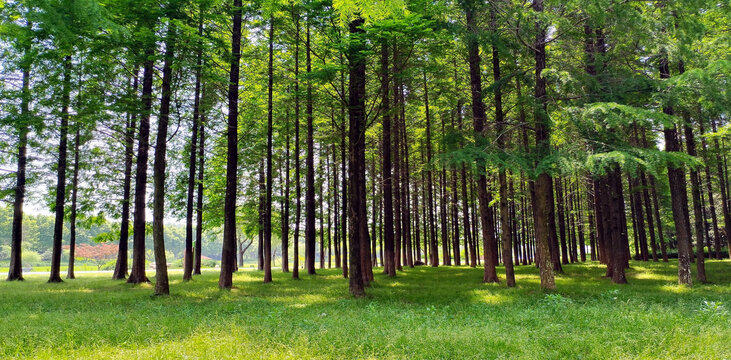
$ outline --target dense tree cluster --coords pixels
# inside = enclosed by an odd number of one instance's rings
[[[184,280],[200,273],[204,232],[222,237],[219,287],[228,288],[247,248],[254,242],[265,283],[272,281],[273,258],[280,252],[282,270],[299,279],[300,268],[312,275],[321,267],[341,267],[354,296],[362,296],[378,265],[390,276],[416,265],[484,267],[484,281],[515,285],[514,267],[535,264],[540,270],[541,288],[555,289],[554,275],[568,262],[595,260],[607,265],[607,277],[623,284],[630,258],[658,261],[677,255],[679,283],[705,282],[704,257],[722,258],[731,224],[728,170],[730,49],[728,0],[633,2],[610,0],[543,1],[481,0],[437,1],[403,0],[376,1],[66,0],[12,0],[0,3],[2,54],[0,196],[13,205],[9,280],[22,280],[23,208],[25,200],[45,201],[55,213],[50,282],[59,282],[62,246],[76,249],[76,227],[96,219],[120,224],[110,237],[119,244],[114,278],[136,283],[149,281],[145,270],[146,234],[151,233],[155,260],[155,294],[169,294],[164,222],[177,219],[185,221]],[[73,254],[69,257],[68,278],[73,278]]]

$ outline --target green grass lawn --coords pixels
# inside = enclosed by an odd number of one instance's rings
[[[537,270],[531,266],[517,267],[517,288],[481,283],[482,269],[444,267],[407,269],[392,280],[378,273],[364,300],[349,297],[346,283],[337,270],[319,270],[320,274],[293,281],[288,274],[274,272],[274,284],[262,284],[262,272],[249,271],[235,274],[233,291],[219,291],[216,272],[208,272],[189,283],[183,283],[176,274],[171,280],[171,297],[151,297],[152,285],[135,286],[109,280],[107,275],[89,274],[61,284],[46,284],[46,276],[28,276],[26,282],[0,283],[0,358],[102,358],[149,359],[153,358],[320,359],[396,359],[585,358],[600,359],[672,358],[731,359],[731,261],[708,261],[706,267],[711,284],[688,288],[677,286],[676,264],[633,262],[628,275],[630,285],[615,286],[602,277],[605,267],[592,263],[565,266],[566,275],[557,277],[557,293],[547,294],[539,290]]]

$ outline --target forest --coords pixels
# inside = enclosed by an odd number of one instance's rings
[[[381,0],[0,0],[0,271],[8,275],[0,286],[0,358],[263,358],[332,359],[639,358],[730,358],[731,248],[731,91],[731,3],[727,0]]]
[[[567,264],[598,261],[613,284],[627,283],[631,261],[675,262],[678,284],[707,283],[706,261],[728,259],[731,200],[728,161],[731,58],[728,1],[654,1],[576,0],[570,1],[270,0],[6,0],[1,2],[0,197],[3,201],[2,246],[9,247],[8,280],[23,280],[23,254],[39,241],[28,228],[24,205],[33,204],[53,212],[49,282],[62,282],[61,265],[72,280],[78,235],[94,226],[106,229],[91,241],[119,244],[112,278],[138,284],[153,281],[155,295],[170,294],[168,224],[184,224],[184,240],[179,252],[185,282],[201,272],[202,247],[218,238],[219,288],[231,289],[245,244],[253,245],[264,282],[272,282],[273,256],[279,256],[278,270],[295,279],[328,268],[339,268],[353,297],[364,296],[379,271],[394,278],[416,266],[481,268],[483,282],[516,286],[516,268],[530,265],[538,270],[541,289],[552,290]],[[154,280],[144,257],[152,244]]]

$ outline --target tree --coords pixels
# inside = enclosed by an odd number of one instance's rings
[[[238,141],[238,96],[239,70],[241,51],[242,0],[233,0],[233,28],[231,40],[231,60],[228,90],[227,154],[226,173],[226,189],[224,209],[224,228],[221,269],[218,286],[222,289],[230,289],[232,285],[232,277],[235,265],[236,238],[236,218],[235,214],[236,208],[237,185]]]

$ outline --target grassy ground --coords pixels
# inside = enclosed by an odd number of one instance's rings
[[[676,286],[676,264],[634,262],[628,274],[630,285],[616,286],[601,278],[605,267],[592,263],[565,266],[566,274],[557,278],[558,291],[550,295],[539,291],[537,271],[532,265],[517,268],[518,288],[508,289],[502,284],[481,284],[481,269],[417,267],[389,279],[379,273],[366,299],[351,299],[347,293],[347,281],[338,276],[338,270],[320,270],[317,276],[304,275],[301,281],[292,281],[287,273],[274,272],[274,284],[263,284],[261,272],[244,272],[234,275],[235,289],[229,292],[217,290],[217,273],[209,272],[187,284],[174,277],[169,298],[153,298],[151,285],[133,286],[93,274],[59,284],[46,284],[44,276],[31,276],[23,283],[0,282],[0,358],[122,358],[353,359],[601,358],[606,359],[667,358],[731,359],[731,261],[709,261],[706,266],[711,284],[687,288]]]

